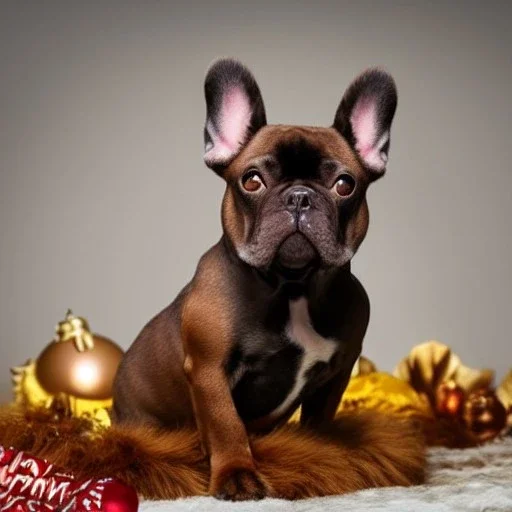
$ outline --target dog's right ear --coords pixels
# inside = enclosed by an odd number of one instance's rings
[[[251,72],[238,61],[231,59],[220,59],[211,66],[207,74],[204,87],[207,111],[204,133],[205,145],[205,151],[204,158],[206,165],[220,174],[230,163],[258,130],[266,124],[266,114],[260,90]]]

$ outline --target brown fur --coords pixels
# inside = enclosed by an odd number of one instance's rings
[[[228,183],[222,206],[222,215],[224,230],[236,246],[245,242],[247,227],[251,225],[253,219],[244,217],[242,211],[236,204],[236,197],[231,186],[235,185],[250,166],[259,161],[266,156],[271,155],[279,144],[299,138],[318,148],[326,160],[330,159],[341,162],[358,178],[359,186],[367,187],[371,179],[354,152],[344,138],[333,128],[281,125],[266,125],[252,138],[231,163],[224,172],[223,176]],[[366,198],[364,198],[359,209],[353,216],[347,227],[346,238],[347,242],[354,250],[358,248],[365,236],[368,228],[369,216]]]
[[[222,271],[215,259],[209,258],[208,272],[203,273],[203,280],[195,281],[193,291],[185,302],[182,317],[182,335],[185,353],[184,370],[189,384],[195,419],[201,437],[204,450],[210,455],[211,477],[209,488],[209,495],[228,495],[236,499],[247,499],[266,496],[265,487],[256,474],[246,429],[235,408],[227,376],[221,362],[226,360],[232,338],[229,327],[231,323],[229,303],[221,290],[223,282],[220,278]],[[215,287],[220,292],[213,295],[207,291]],[[243,469],[243,478],[239,473]]]
[[[424,479],[425,447],[420,429],[408,420],[372,413],[340,415],[329,428],[315,431],[296,425],[288,425],[262,437],[252,437],[251,443],[255,461],[264,483],[269,487],[271,496],[293,499],[347,493],[371,487],[420,484]],[[0,444],[13,447],[47,459],[81,478],[110,476],[119,478],[136,489],[146,499],[168,499],[207,494],[209,469],[207,461],[201,450],[198,433],[191,429],[164,431],[142,426],[117,426],[107,429],[92,438],[87,421],[70,418],[56,423],[45,411],[26,413],[14,408],[0,410]],[[244,479],[247,475],[240,474],[238,478]]]
[[[342,162],[361,179],[366,177],[364,169],[356,155],[347,143],[334,128],[282,125],[267,125],[260,130],[247,144],[237,156],[226,170],[224,176],[227,181],[238,179],[255,158],[259,158],[263,155],[271,154],[277,143],[293,140],[299,136],[319,149],[326,158],[331,158]]]

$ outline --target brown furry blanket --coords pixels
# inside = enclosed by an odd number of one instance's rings
[[[418,484],[424,481],[425,445],[421,431],[413,422],[377,413],[340,414],[330,427],[321,431],[310,431],[298,425],[288,425],[265,436],[253,437],[251,443],[258,468],[268,483],[274,497],[292,499],[348,493],[370,487],[403,486]],[[192,430],[160,431],[145,427],[113,427],[91,434],[90,425],[87,421],[72,418],[56,421],[43,411],[29,413],[11,407],[0,410],[0,445],[21,450],[46,459],[81,478],[117,477],[135,488],[142,497],[149,499],[167,499],[206,494],[209,471],[207,460],[201,451],[197,433]]]

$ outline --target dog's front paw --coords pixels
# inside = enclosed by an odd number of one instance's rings
[[[233,467],[220,472],[216,475],[212,475],[212,481],[210,487],[210,494],[219,499],[235,501],[252,500],[260,500],[267,496],[267,488],[257,471],[251,468],[241,467]]]

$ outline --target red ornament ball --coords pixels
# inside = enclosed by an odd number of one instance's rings
[[[102,512],[137,512],[138,508],[138,496],[134,489],[126,486],[115,480],[105,483],[102,500]]]
[[[446,417],[457,418],[461,417],[464,406],[465,396],[464,390],[453,381],[449,381],[440,384],[436,391],[436,411],[438,415]]]

